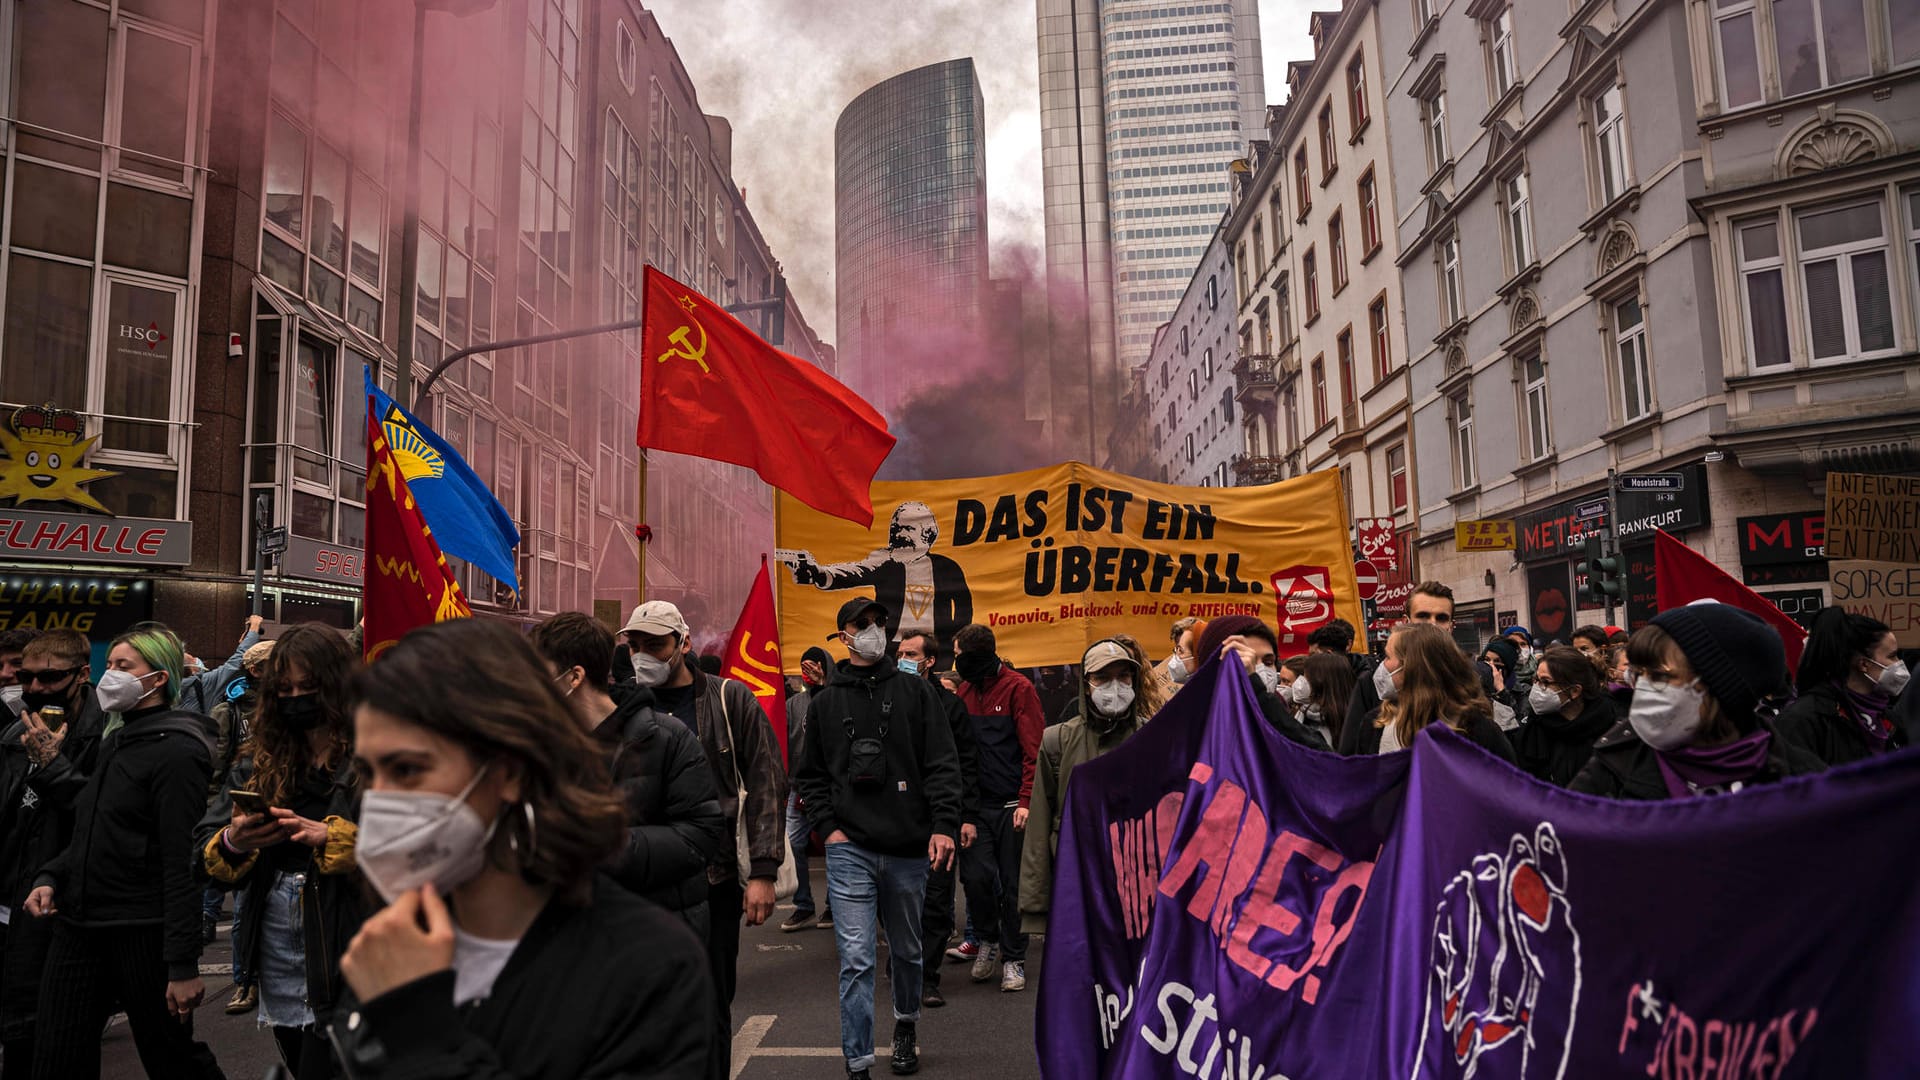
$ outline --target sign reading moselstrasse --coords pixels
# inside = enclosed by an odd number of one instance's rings
[[[192,524],[187,521],[78,514],[47,513],[0,508],[0,559],[27,559],[82,563],[112,563],[157,566],[184,566],[192,560]]]

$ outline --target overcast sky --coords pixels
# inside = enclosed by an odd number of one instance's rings
[[[951,58],[972,56],[983,88],[986,114],[990,241],[997,256],[1011,245],[1037,248],[1041,242],[1042,208],[1035,10],[1033,0],[764,0],[651,0],[650,6],[683,58],[705,111],[727,117],[734,126],[733,172],[812,326],[828,341],[834,340],[833,279],[833,131],[840,111],[863,90],[900,72]],[[1268,101],[1282,100],[1286,62],[1310,55],[1306,0],[1259,0]]]

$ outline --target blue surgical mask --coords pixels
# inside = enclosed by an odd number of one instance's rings
[[[907,675],[917,677],[921,674],[920,661],[909,659],[903,657],[896,660],[898,670]]]

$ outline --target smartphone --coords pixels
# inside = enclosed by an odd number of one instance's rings
[[[230,794],[233,805],[240,810],[251,815],[266,815],[270,809],[269,803],[257,792],[242,790],[233,790]]]
[[[63,706],[49,705],[38,710],[37,714],[41,722],[48,730],[57,732],[63,728],[65,723],[66,710]]]

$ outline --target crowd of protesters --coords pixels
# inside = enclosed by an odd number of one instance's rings
[[[972,981],[1022,993],[1031,936],[1046,932],[1066,789],[1078,767],[1126,742],[1209,663],[1243,672],[1263,723],[1302,747],[1352,756],[1410,750],[1428,728],[1444,726],[1548,785],[1617,799],[1668,800],[1716,795],[1869,758],[1911,744],[1920,718],[1908,662],[1887,625],[1834,607],[1818,613],[1792,672],[1780,634],[1752,613],[1711,601],[1665,610],[1635,630],[1580,625],[1566,642],[1536,641],[1523,626],[1462,646],[1447,586],[1423,582],[1376,657],[1356,648],[1354,627],[1334,619],[1285,657],[1273,627],[1250,615],[1174,622],[1158,657],[1125,633],[1092,642],[1052,709],[983,624],[965,625],[949,643],[919,631],[888,639],[889,612],[872,598],[850,599],[804,659],[785,714],[785,751],[750,689],[702,665],[679,609],[660,600],[639,605],[618,633],[582,613],[556,615],[523,634],[490,620],[457,620],[414,631],[367,666],[349,635],[317,624],[293,625],[268,642],[253,619],[226,664],[205,670],[166,626],[146,623],[103,643],[66,629],[0,635],[0,1053],[3,1079],[98,1077],[102,1025],[123,1012],[148,1076],[221,1077],[192,1022],[204,995],[199,956],[232,898],[233,1013],[253,1013],[295,1077],[730,1077],[731,1009],[742,927],[768,922],[787,880],[793,908],[778,930],[831,929],[838,958],[842,1052],[848,1077],[865,1080],[876,1066],[876,991],[884,947],[892,1025],[886,1065],[897,1075],[917,1072],[923,1009],[944,1007],[943,964],[963,962]],[[807,871],[816,850],[824,862],[824,896]]]

